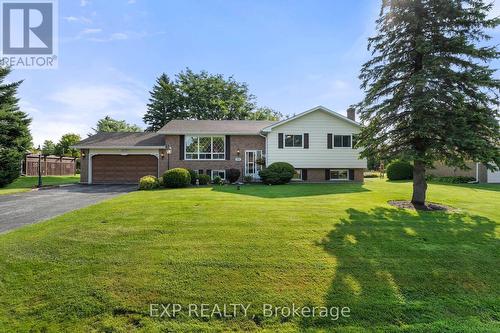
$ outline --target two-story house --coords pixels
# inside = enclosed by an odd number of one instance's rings
[[[366,159],[359,159],[359,150],[353,148],[354,138],[360,127],[354,118],[354,111],[348,109],[348,118],[322,106],[318,106],[288,119],[280,121],[225,120],[174,120],[168,123],[156,133],[99,133],[80,142],[73,147],[81,149],[81,182],[89,184],[106,183],[137,183],[140,177],[150,174],[160,176],[168,169],[179,167],[188,168],[213,177],[218,176],[225,178],[226,170],[233,168],[239,169],[242,175],[252,176],[257,181],[259,177],[258,172],[265,166],[278,161],[291,163],[297,171],[293,181],[363,181],[363,172],[367,165]]]

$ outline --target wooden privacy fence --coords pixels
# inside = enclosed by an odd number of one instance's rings
[[[47,176],[70,175],[74,175],[76,172],[76,158],[71,157],[55,156],[52,155],[46,156],[41,155],[41,171],[42,175]],[[38,176],[38,168],[39,156],[36,154],[30,154],[25,157],[23,162],[22,169],[22,174],[29,176]]]

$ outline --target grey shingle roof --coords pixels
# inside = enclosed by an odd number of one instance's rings
[[[262,129],[276,123],[276,121],[237,120],[172,120],[159,130],[158,133],[163,134],[221,134],[244,135],[258,135]]]
[[[77,148],[95,148],[104,147],[108,148],[131,147],[149,147],[147,148],[156,147],[165,147],[165,140],[163,135],[152,132],[100,132],[79,142],[72,147]]]

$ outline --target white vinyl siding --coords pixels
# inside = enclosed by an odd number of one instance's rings
[[[327,134],[338,135],[352,135],[359,132],[359,127],[346,121],[332,116],[321,110],[317,110],[279,126],[277,126],[267,135],[267,155],[266,164],[282,161],[290,163],[296,168],[366,168],[367,164],[366,159],[359,159],[360,149],[344,148],[338,148],[328,149],[327,144]],[[289,134],[298,134],[309,133],[309,149],[298,148],[288,149],[278,148],[278,133]]]

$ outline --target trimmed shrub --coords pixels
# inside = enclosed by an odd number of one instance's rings
[[[232,168],[226,171],[226,177],[229,182],[229,183],[233,183],[237,181],[239,178],[241,173],[240,170]]]
[[[148,175],[140,178],[139,183],[139,190],[150,190],[158,188],[160,184],[158,178],[154,176],[150,175]]]
[[[426,178],[427,180],[436,182],[449,183],[455,184],[466,183],[472,182],[476,180],[475,177],[459,176],[448,176],[438,177],[440,176],[427,175]]]
[[[200,174],[199,176],[198,174],[199,185],[206,185],[210,183],[210,179],[211,180],[209,175],[204,174]]]
[[[247,175],[243,177],[245,183],[249,183],[253,181],[253,177],[249,175]]]
[[[413,177],[413,167],[410,163],[403,161],[395,161],[390,163],[387,167],[387,178],[390,180],[401,180],[412,179]]]
[[[223,181],[221,177],[217,176],[213,179],[213,183],[216,185],[222,185],[223,183]]]
[[[286,162],[275,162],[270,165],[265,169],[261,170],[259,173],[262,181],[267,184],[285,184],[289,182],[292,178],[295,172],[294,167],[290,164]]]
[[[191,178],[190,174],[188,170],[183,168],[175,168],[166,171],[162,177],[164,186],[170,188],[176,188],[187,187],[191,182]]]
[[[191,169],[187,169],[190,175],[191,179],[191,185],[196,185],[196,180],[198,179],[198,175],[195,171]]]

